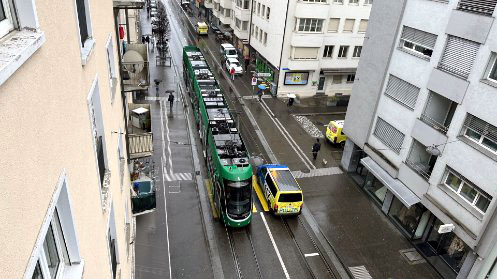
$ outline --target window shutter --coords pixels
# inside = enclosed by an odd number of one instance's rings
[[[400,152],[404,138],[404,134],[388,123],[382,119],[378,117],[375,129],[373,133],[376,137],[395,152],[400,154]]]
[[[473,115],[469,114],[468,115],[465,120],[464,125],[465,127],[469,128],[490,139],[497,142],[497,127],[494,126],[480,119]]]
[[[449,36],[447,42],[446,46],[439,65],[441,69],[460,76],[467,78],[470,72],[478,51],[480,46],[478,43],[457,37],[453,36]]]
[[[317,59],[318,53],[319,48],[299,47],[295,47],[294,50],[294,59]]]
[[[345,32],[352,32],[353,30],[355,20],[353,19],[346,19],[345,22],[343,30]]]
[[[458,5],[458,9],[473,12],[485,14],[490,16],[493,14],[497,1],[497,0],[460,0]]]
[[[332,18],[329,20],[328,31],[329,32],[337,32],[338,30],[339,25],[340,21],[340,19],[338,18]]]
[[[366,19],[361,19],[359,26],[359,28],[358,32],[363,33],[365,33],[367,29],[368,24],[368,20]]]
[[[393,75],[390,75],[388,83],[384,94],[406,106],[412,109],[414,109],[420,89],[417,87]]]
[[[433,34],[406,26],[404,26],[401,38],[408,41],[415,43],[419,45],[427,47],[431,49],[434,49],[435,43],[436,43],[437,35]]]

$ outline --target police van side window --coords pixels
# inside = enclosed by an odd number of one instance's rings
[[[268,173],[266,176],[266,182],[274,198],[275,196],[276,198],[276,195],[277,191],[273,181],[270,175]]]

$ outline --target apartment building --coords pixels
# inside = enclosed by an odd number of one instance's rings
[[[368,29],[346,117],[344,131],[348,137],[341,163],[344,168],[352,173],[365,191],[426,259],[446,278],[486,278],[493,272],[497,252],[494,246],[497,239],[496,197],[497,165],[497,115],[494,110],[497,103],[497,27],[493,24],[497,0],[449,0],[443,1],[421,0],[405,0],[399,1],[375,0],[371,13]]]
[[[1,239],[0,266],[3,278],[132,278],[133,254],[130,244],[131,218],[129,182],[130,178],[126,169],[126,148],[123,143],[125,127],[118,68],[116,31],[114,22],[113,1],[93,1],[89,0],[55,1],[14,0],[0,2],[0,79],[1,125],[4,135],[0,141],[0,164],[2,168],[0,204]]]

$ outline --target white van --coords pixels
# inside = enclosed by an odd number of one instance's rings
[[[238,58],[238,56],[236,48],[232,45],[228,43],[226,43],[220,45],[220,54],[226,58]]]

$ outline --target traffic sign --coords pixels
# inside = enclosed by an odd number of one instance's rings
[[[253,86],[257,85],[257,78],[255,77],[253,77],[251,81],[251,85]]]
[[[259,77],[270,77],[271,75],[271,73],[256,73],[256,76]]]

